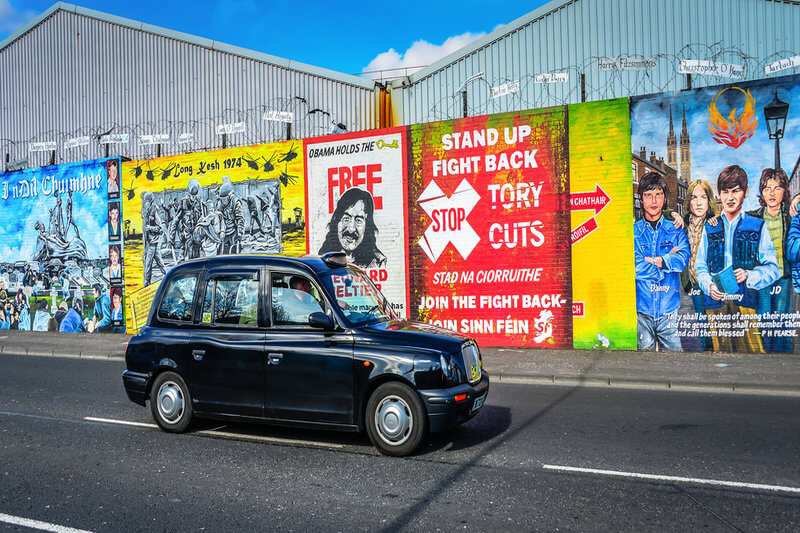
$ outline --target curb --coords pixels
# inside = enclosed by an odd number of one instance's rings
[[[4,355],[19,356],[49,357],[62,358],[82,359],[105,360],[115,360],[124,361],[124,355],[118,355],[109,353],[103,354],[104,353],[77,352],[58,352],[54,349],[51,351],[31,351],[25,347],[25,350],[14,348],[10,348],[7,350],[0,350],[0,354]]]
[[[796,385],[743,383],[729,382],[697,382],[682,380],[638,378],[630,378],[576,375],[540,374],[530,374],[510,372],[493,372],[487,367],[487,372],[498,382],[502,382],[514,384],[538,384],[564,386],[596,387],[645,389],[708,392],[800,396],[800,387]]]

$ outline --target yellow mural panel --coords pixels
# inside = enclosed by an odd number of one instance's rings
[[[630,127],[627,98],[569,106],[570,162],[570,185],[572,216],[573,345],[577,349],[637,349],[635,275],[631,260],[633,247],[632,214],[633,187],[631,170]]]
[[[148,306],[145,295],[152,299],[158,282],[171,267],[194,258],[226,254],[265,253],[299,256],[306,253],[305,177],[303,157],[304,149],[302,140],[187,154],[123,163],[121,173],[124,243],[124,275],[127,295],[137,294],[137,314],[128,304],[128,332],[135,332],[142,324],[142,310]],[[133,316],[139,317],[134,325]]]

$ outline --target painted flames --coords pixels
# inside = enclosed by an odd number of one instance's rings
[[[737,109],[733,108],[726,119],[717,108],[717,101],[729,88],[722,89],[712,100],[708,107],[709,113],[709,130],[712,136],[717,143],[726,145],[736,149],[740,146],[755,133],[758,123],[755,113],[755,99],[750,92],[737,87],[731,87],[745,94],[745,103],[743,112],[737,117],[736,113]]]

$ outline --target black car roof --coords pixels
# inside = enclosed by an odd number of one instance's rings
[[[188,269],[205,268],[209,269],[230,266],[238,267],[269,266],[278,267],[282,265],[291,265],[309,268],[317,273],[331,270],[331,268],[323,262],[319,256],[311,255],[307,255],[300,258],[274,255],[265,255],[249,254],[247,255],[227,255],[215,256],[193,259],[182,263],[173,269],[175,273]]]

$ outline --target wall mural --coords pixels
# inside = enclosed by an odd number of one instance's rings
[[[381,287],[399,314],[476,337],[485,346],[798,353],[800,274],[800,75],[695,90],[495,115],[130,162],[112,158],[0,174],[0,206],[6,216],[0,234],[0,328],[72,331],[136,331],[144,323],[158,283],[170,267],[193,258],[232,253],[314,254],[342,250]]]
[[[572,347],[572,306],[570,273],[568,156],[566,108],[560,108],[477,117],[409,127],[412,148],[409,175],[409,261],[411,317],[475,337],[484,346]]]
[[[145,321],[158,283],[169,268],[190,259],[227,254],[260,253],[303,255],[306,249],[303,157],[303,141],[294,141],[190,154],[124,163],[122,175],[125,251],[125,280],[129,303],[129,331],[138,330]]]
[[[69,332],[123,331],[124,324],[121,313],[113,314],[110,292],[121,285],[119,234],[114,235],[108,216],[112,211],[113,185],[118,178],[119,158],[113,158],[10,172],[0,174],[0,210],[6,217],[0,232],[0,329],[10,329]],[[120,292],[118,306],[121,312],[122,296]],[[114,213],[119,214],[118,204]]]
[[[637,349],[635,281],[630,258],[633,229],[630,224],[632,195],[629,112],[627,99],[569,105],[569,144],[572,262],[573,326],[573,346],[579,349]]]
[[[406,128],[396,128],[372,132],[316,138],[306,141],[306,165],[308,176],[309,249],[311,253],[320,254],[337,251],[346,251],[349,261],[368,272],[372,280],[384,294],[401,317],[407,317],[407,279],[405,170],[406,166]]]
[[[630,107],[635,211],[634,235],[639,349],[736,351],[756,353],[797,351],[797,292],[800,288],[800,223],[792,197],[797,190],[800,137],[800,77],[782,78],[631,99]]]

